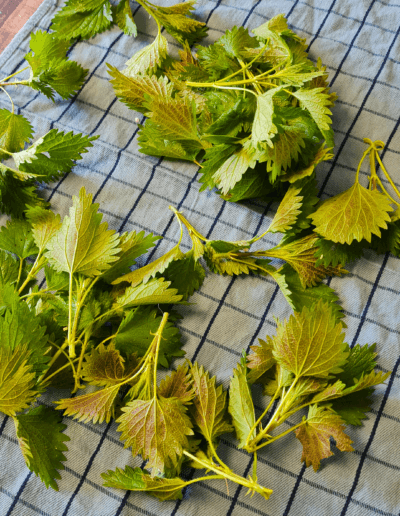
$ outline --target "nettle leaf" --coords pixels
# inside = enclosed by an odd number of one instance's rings
[[[24,259],[30,256],[38,254],[38,249],[35,244],[30,225],[27,221],[17,219],[7,220],[6,225],[1,227],[0,238],[0,249],[16,255],[21,259]]]
[[[37,177],[40,181],[49,182],[58,178],[71,170],[74,165],[74,161],[82,159],[82,154],[88,152],[87,149],[92,147],[92,141],[98,138],[97,136],[93,137],[82,136],[82,134],[65,133],[56,129],[52,129],[45,135],[28,148],[22,151],[13,154],[13,158],[18,167],[21,174],[33,178]]]
[[[339,380],[333,384],[330,384],[327,386],[320,392],[313,397],[311,401],[314,403],[325,401],[336,398],[341,397],[344,389],[346,387],[344,383]]]
[[[240,442],[238,448],[244,448],[248,439],[256,438],[255,417],[255,412],[248,378],[247,374],[246,357],[244,356],[241,361],[233,371],[233,376],[231,379],[229,394],[229,411],[232,416],[232,421],[238,438]]]
[[[18,170],[16,175],[12,170],[11,174],[9,168],[5,167],[4,170],[5,174],[0,174],[0,211],[7,214],[15,217],[22,218],[27,206],[36,206],[47,207],[48,203],[38,196],[36,188],[32,181],[22,182],[19,171]],[[2,170],[2,165],[0,162],[0,173]]]
[[[306,167],[289,171],[285,174],[280,176],[280,181],[287,181],[291,183],[295,183],[295,182],[310,176],[312,175],[314,171],[316,166],[323,161],[330,160],[333,158],[333,154],[330,152],[331,148],[326,148],[324,142],[321,146],[311,160],[308,162]]]
[[[205,150],[204,158],[200,172],[203,175],[199,178],[199,182],[203,184],[200,189],[201,192],[207,188],[213,189],[216,186],[213,177],[216,171],[225,163],[228,158],[232,156],[235,151],[240,148],[236,145],[228,144],[218,144],[220,145],[215,145]]]
[[[266,142],[268,146],[273,147],[272,138],[278,132],[278,128],[273,122],[274,111],[273,96],[280,91],[283,87],[277,87],[266,91],[267,92],[257,96],[257,107],[253,123],[251,141],[256,149],[259,143]]]
[[[194,387],[191,384],[191,377],[189,373],[187,365],[181,365],[163,380],[160,383],[158,390],[159,395],[165,398],[177,398],[183,403],[189,403],[195,395]],[[165,329],[162,334],[165,335]]]
[[[157,273],[163,273],[164,271],[172,261],[182,259],[184,255],[181,250],[180,251],[179,243],[159,258],[140,268],[134,270],[113,281],[112,284],[116,285],[123,282],[129,282],[133,288],[142,282],[147,283],[149,279],[154,277]]]
[[[24,144],[29,142],[33,135],[33,129],[29,121],[21,115],[17,115],[5,109],[0,109],[0,148],[12,153],[17,152],[24,148]],[[9,155],[0,150],[0,160],[8,159]]]
[[[330,265],[334,267],[339,264],[344,265],[357,259],[363,256],[363,251],[366,243],[363,239],[361,242],[354,241],[350,244],[343,243],[342,244],[321,238],[316,241],[316,251],[315,255],[317,259],[316,266],[322,264],[326,266]]]
[[[158,33],[154,41],[133,55],[126,63],[126,67],[122,72],[125,76],[134,78],[138,74],[142,75],[146,74],[151,75],[156,72],[157,68],[161,65],[162,61],[167,57],[168,49],[168,43],[165,37],[160,33]]]
[[[93,421],[93,423],[101,423],[104,421],[109,422],[112,416],[114,417],[115,402],[121,384],[117,384],[107,388],[101,389],[89,394],[81,395],[76,397],[57,401],[58,406],[56,408],[59,410],[64,410],[64,416],[74,416],[74,419],[85,422]]]
[[[124,364],[125,360],[120,354],[118,350],[111,344],[106,348],[102,343],[97,348],[93,348],[90,354],[85,354],[85,361],[82,367],[82,375],[85,381],[92,385],[108,387],[119,384],[131,376],[135,365],[133,362],[126,372]]]
[[[112,6],[113,17],[114,21],[124,33],[129,36],[137,37],[137,28],[133,16],[129,0],[121,0],[117,6]]]
[[[87,276],[95,276],[100,274],[118,259],[116,255],[120,252],[118,235],[112,230],[107,230],[108,224],[105,222],[101,223],[102,215],[97,212],[99,204],[92,204],[92,194],[86,194],[85,188],[81,188],[79,198],[73,196],[73,205],[70,209],[70,215],[64,218],[61,228],[48,243],[48,251],[46,255],[50,263],[58,272],[81,273]]]
[[[32,227],[32,235],[36,245],[40,250],[44,250],[51,239],[61,227],[61,219],[59,214],[55,215],[52,211],[37,206],[35,207],[29,207],[26,212],[26,216]]]
[[[297,272],[303,287],[308,287],[315,286],[323,280],[327,276],[340,276],[348,272],[343,269],[341,263],[335,267],[320,265],[316,266],[316,258],[315,253],[316,249],[315,245],[317,240],[315,233],[286,244],[281,245],[277,248],[270,251],[269,255],[286,260]]]
[[[257,42],[254,38],[250,36],[248,30],[243,27],[234,26],[232,29],[228,30],[219,38],[218,43],[222,45],[230,57],[239,58],[241,59],[244,50],[249,48],[253,48],[257,46]]]
[[[357,180],[352,187],[344,192],[325,201],[321,205],[310,217],[316,227],[315,231],[326,239],[343,244],[351,244],[353,240],[360,241],[365,238],[370,243],[372,234],[381,236],[380,228],[387,229],[387,222],[391,222],[388,212],[392,211],[389,199],[377,190],[369,190],[361,186]]]
[[[66,54],[69,47],[69,42],[59,40],[59,33],[58,35],[40,30],[31,35],[30,45],[31,51],[25,57],[31,68],[31,73],[28,85],[33,88],[40,91],[53,101],[54,91],[60,95],[64,99],[68,98],[80,88],[84,81],[88,70],[83,69],[79,64],[74,61],[69,61]],[[57,27],[53,24],[52,29]]]
[[[192,367],[191,372],[193,385],[196,395],[190,410],[194,421],[197,426],[209,443],[214,443],[221,434],[232,432],[232,427],[227,418],[227,406],[226,393],[223,389],[222,385],[216,386],[216,377],[210,378],[208,372],[204,370],[203,366],[199,367],[196,362]]]
[[[147,113],[148,109],[146,95],[152,99],[158,97],[168,97],[172,95],[173,89],[173,84],[165,77],[160,77],[144,75],[127,76],[114,67],[108,64],[108,72],[112,78],[110,81],[114,89],[115,95],[129,108],[142,113]]]
[[[88,39],[104,31],[110,27],[113,21],[111,5],[109,0],[68,0],[64,7],[58,11],[52,21],[52,28],[56,33],[58,39],[69,41],[70,40],[76,38]]]
[[[362,375],[371,373],[376,366],[375,358],[377,357],[377,353],[375,352],[376,344],[370,346],[366,344],[362,347],[358,344],[352,348],[347,347],[346,351],[348,351],[349,355],[342,369],[344,369],[336,376],[348,386],[352,386]]]
[[[1,249],[0,254],[0,312],[3,307],[1,306],[7,295],[4,290],[9,289],[10,293],[14,293],[14,289],[13,284],[15,284],[18,279],[19,273],[19,263],[15,257]],[[18,295],[15,291],[15,296],[11,295],[16,300],[18,299]],[[12,302],[10,302],[11,307]]]
[[[344,432],[343,420],[337,414],[325,407],[318,407],[316,404],[309,407],[309,413],[304,425],[296,430],[296,436],[303,445],[302,461],[305,462],[307,467],[312,464],[314,471],[318,470],[322,459],[332,455],[330,443],[330,438],[333,437],[337,448],[342,451],[355,451],[351,445],[352,441]]]
[[[328,107],[332,105],[333,103],[330,95],[326,93],[325,88],[316,88],[312,89],[303,89],[292,91],[291,94],[299,100],[301,107],[307,109],[321,131],[329,131],[331,123],[330,115],[332,114]]]
[[[371,409],[372,402],[370,397],[373,392],[373,388],[369,388],[335,399],[329,401],[329,405],[342,419],[344,423],[356,426],[361,426],[363,420],[368,418],[367,414]]]
[[[0,347],[0,411],[9,416],[14,416],[19,412],[27,408],[35,399],[39,394],[35,388],[35,373],[29,363],[29,354],[26,344],[15,349]]]
[[[139,468],[132,468],[126,465],[125,470],[118,468],[114,471],[110,470],[106,473],[102,473],[101,476],[105,481],[104,486],[120,489],[134,491],[144,491],[148,494],[155,497],[161,501],[168,500],[182,499],[182,490],[187,483],[179,478],[152,477],[148,474]]]
[[[278,232],[282,233],[291,229],[296,222],[301,210],[303,197],[299,193],[301,192],[301,188],[297,188],[295,185],[291,185],[280,204],[276,213],[269,227],[269,231],[273,233]]]
[[[124,356],[128,357],[135,352],[140,356],[144,356],[152,341],[155,333],[160,325],[162,317],[159,310],[153,306],[142,306],[132,311],[130,311],[122,321],[114,338],[115,346]],[[170,317],[165,326],[163,332],[163,337],[160,342],[159,353],[158,357],[159,363],[165,367],[169,367],[169,363],[173,357],[179,357],[184,355],[184,351],[181,350],[181,336],[178,328],[175,327]]]
[[[144,231],[137,233],[133,231],[127,234],[127,232],[120,234],[119,246],[120,250],[117,255],[117,259],[106,271],[102,273],[102,277],[106,282],[111,283],[116,280],[122,274],[128,273],[131,266],[136,264],[136,258],[148,252],[150,248],[154,247],[156,241],[162,237],[154,236],[151,233],[145,236]]]
[[[377,374],[373,371],[367,374],[363,374],[358,380],[354,379],[355,384],[343,390],[343,395],[351,394],[355,392],[361,391],[368,388],[376,385],[381,384],[390,376],[391,372],[384,373],[380,371]]]
[[[166,466],[175,465],[182,454],[184,449],[189,447],[188,436],[193,435],[191,420],[186,414],[186,409],[180,400],[176,398],[164,398],[159,396],[149,400],[136,400],[129,402],[127,406],[122,408],[123,414],[117,420],[119,424],[118,431],[122,433],[121,440],[125,441],[125,447],[132,447],[133,455],[141,454],[144,460],[148,460],[148,467],[163,473]]]
[[[256,151],[249,140],[241,149],[228,158],[218,169],[213,175],[212,179],[221,190],[222,194],[226,194],[239,182],[246,171],[250,168],[254,168],[256,161]]]
[[[29,469],[35,473],[47,487],[51,487],[58,492],[57,483],[55,479],[60,479],[61,477],[57,470],[64,469],[62,462],[67,460],[63,452],[68,450],[65,442],[71,439],[63,433],[66,427],[61,421],[60,415],[52,409],[42,405],[31,409],[27,413],[18,415],[14,419],[17,437],[19,441],[22,453]]]
[[[273,355],[273,341],[268,335],[266,341],[259,339],[259,346],[251,346],[252,353],[247,356],[247,366],[250,370],[247,376],[249,382],[254,383],[265,373],[277,363]]]
[[[171,284],[172,288],[175,288],[185,301],[197,290],[201,287],[205,278],[205,271],[203,267],[195,257],[193,251],[189,251],[180,259],[172,261],[164,271],[163,275]]]
[[[171,304],[179,303],[182,299],[182,296],[177,294],[178,290],[170,288],[169,289],[170,283],[164,280],[164,278],[156,278],[149,281],[145,284],[141,284],[135,287],[128,287],[122,295],[117,298],[113,306],[113,310],[125,310],[134,306],[144,305]]]
[[[256,265],[257,260],[250,256],[240,256],[239,251],[250,246],[248,242],[239,243],[218,240],[214,241],[208,241],[204,248],[204,257],[209,268],[214,272],[220,274],[234,275],[247,274],[251,271],[255,271],[258,269]]]
[[[152,17],[154,17],[158,23],[164,26],[165,30],[183,45],[187,41],[191,46],[196,41],[206,36],[208,30],[205,23],[189,18],[194,8],[195,1],[191,0],[171,6],[165,7],[158,6],[151,3],[147,0],[139,1]]]
[[[274,345],[273,353],[278,362],[298,377],[303,376],[313,376],[323,378],[333,373],[340,372],[348,354],[345,350],[343,327],[341,323],[336,323],[335,315],[329,305],[320,301],[310,309],[304,307],[301,313],[295,313],[283,324],[278,321],[277,334],[273,339]]]
[[[4,316],[0,318],[0,347],[6,348],[13,351],[25,346],[27,347],[29,355],[29,363],[32,369],[38,376],[45,371],[47,367],[47,363],[50,359],[46,352],[48,344],[47,343],[46,328],[40,324],[40,320],[33,311],[31,312],[27,303],[13,296]]]
[[[304,307],[311,308],[311,306],[321,300],[329,304],[336,317],[337,321],[344,317],[341,306],[338,303],[339,299],[335,291],[326,284],[322,283],[314,287],[304,288],[298,273],[288,264],[286,264],[272,275],[278,284],[283,294],[291,307],[297,312],[301,312]]]

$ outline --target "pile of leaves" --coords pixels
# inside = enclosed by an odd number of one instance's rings
[[[74,161],[79,160],[97,137],[89,137],[53,129],[25,148],[33,140],[33,129],[30,123],[23,115],[15,114],[13,101],[5,88],[26,86],[39,91],[54,101],[55,93],[66,99],[76,92],[83,84],[87,71],[74,61],[67,59],[68,43],[59,40],[53,35],[42,31],[38,31],[31,36],[30,45],[31,51],[25,57],[29,65],[0,81],[0,89],[8,95],[12,110],[0,109],[0,212],[22,217],[27,206],[45,207],[47,203],[36,194],[37,182],[49,183],[54,181],[70,171],[74,165]],[[29,79],[16,80],[15,76],[29,69]]]
[[[343,342],[342,324],[333,306],[320,300],[296,313],[289,321],[278,325],[277,336],[260,342],[246,360],[246,355],[233,373],[228,407],[227,394],[200,365],[187,361],[158,384],[157,366],[168,367],[172,358],[182,356],[179,331],[174,324],[179,317],[171,308],[185,301],[203,282],[205,272],[198,260],[203,255],[210,267],[230,273],[245,266],[250,269],[266,259],[249,258],[242,249],[245,244],[206,240],[176,211],[178,221],[187,227],[193,242],[193,249],[184,255],[178,244],[167,254],[149,264],[131,271],[136,259],[153,247],[158,237],[132,232],[119,235],[108,228],[92,199],[82,188],[65,219],[37,205],[26,210],[26,219],[10,220],[0,233],[0,379],[0,411],[13,418],[22,453],[28,466],[46,485],[57,489],[58,471],[63,468],[68,439],[63,433],[65,426],[54,409],[36,402],[49,387],[70,388],[73,395],[89,386],[95,386],[94,392],[59,400],[57,408],[81,421],[99,423],[115,418],[124,444],[148,461],[146,470],[128,468],[104,474],[105,485],[148,492],[161,500],[182,497],[182,488],[197,481],[226,478],[268,498],[273,491],[258,484],[256,466],[251,477],[246,479],[234,473],[217,454],[219,436],[236,430],[241,446],[251,453],[294,430],[303,445],[303,460],[317,468],[321,459],[330,455],[329,438],[333,436],[339,449],[351,451],[350,440],[343,432],[343,423],[359,424],[368,409],[372,387],[386,379],[387,375],[374,372],[374,346],[350,349]],[[260,381],[271,400],[263,415],[256,421],[250,385]],[[273,436],[270,432],[303,407],[309,407],[309,416],[281,434]],[[206,475],[189,481],[179,478],[183,464],[205,469]],[[280,402],[265,428],[260,424],[277,398]],[[225,251],[232,254],[225,262],[217,255]],[[38,285],[37,280],[44,272],[45,280]]]
[[[250,36],[246,28],[234,27],[209,46],[197,46],[195,55],[190,51],[191,40],[186,39],[180,52],[180,60],[174,60],[168,54],[168,44],[161,32],[162,19],[158,26],[159,32],[153,43],[134,55],[126,64],[122,72],[112,66],[108,66],[116,96],[131,109],[145,114],[148,118],[140,131],[139,141],[141,153],[197,162],[201,159],[202,189],[217,187],[225,200],[235,201],[256,197],[281,196],[289,185],[312,175],[316,164],[333,156],[329,152],[333,145],[330,111],[336,97],[329,89],[325,69],[318,60],[316,67],[307,57],[305,41],[289,29],[284,15],[279,15],[253,30],[255,37]]]

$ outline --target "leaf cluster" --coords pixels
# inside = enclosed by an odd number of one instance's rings
[[[192,54],[189,44],[194,43],[188,38],[184,39],[170,32],[183,45],[179,61],[169,57],[166,39],[159,33],[153,43],[133,56],[122,71],[110,66],[111,81],[117,97],[131,109],[144,113],[148,118],[140,131],[139,141],[141,153],[197,162],[201,159],[202,189],[217,187],[224,199],[232,201],[281,194],[289,185],[312,175],[315,167],[318,163],[331,157],[329,151],[333,144],[330,113],[335,97],[329,90],[325,68],[318,62],[316,66],[307,58],[305,42],[289,29],[282,14],[253,30],[254,38],[242,27],[233,27],[209,47],[197,46],[196,55]]]

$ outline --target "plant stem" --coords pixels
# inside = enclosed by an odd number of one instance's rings
[[[39,258],[41,257],[42,252],[40,249],[39,252],[32,267],[29,272],[26,279],[18,290],[18,293],[21,294],[26,286],[33,278],[37,273],[38,272],[36,269],[39,262]],[[17,286],[19,282],[19,278],[17,284]]]
[[[159,326],[155,335],[156,341],[156,347],[154,360],[153,383],[153,390],[154,396],[156,396],[157,388],[157,368],[159,351],[162,334],[163,331],[168,319],[169,313],[165,312],[164,312],[162,320]]]
[[[376,156],[376,157],[381,168],[384,174],[398,197],[400,197],[400,192],[387,172],[385,167],[384,166],[378,153],[377,151]]]
[[[80,353],[78,365],[76,371],[74,371],[74,377],[75,383],[74,388],[72,392],[73,393],[77,392],[78,389],[82,388],[81,384],[80,386],[80,375],[82,367],[83,361],[84,356],[89,339],[88,335],[86,333],[85,338],[85,339],[81,347],[81,351]]]
[[[306,421],[301,421],[301,422],[291,427],[287,430],[278,435],[273,437],[269,439],[265,442],[259,445],[252,448],[255,454],[257,452],[256,451],[264,447],[281,438],[287,435],[298,428],[306,423]]]
[[[26,67],[6,77],[1,80],[2,83],[15,76],[30,68],[29,66]]]
[[[279,387],[275,392],[268,405],[261,415],[257,420],[252,427],[250,431],[244,447],[245,448],[247,449],[247,447],[249,444],[249,442],[254,431],[261,422],[262,420],[267,414],[273,403],[277,397],[277,395],[278,397]]]
[[[27,85],[29,85],[30,80],[21,80],[23,81],[5,82],[0,82],[0,87],[9,86]]]
[[[11,97],[6,90],[2,87],[0,87],[0,88],[8,97],[11,103],[12,107],[12,114],[14,114],[14,105],[13,101]],[[7,154],[12,154],[8,152],[3,149],[3,151],[9,153]]]
[[[63,370],[68,367],[70,367],[71,364],[68,362],[57,370],[47,377],[44,375],[40,378],[40,381],[46,378],[46,380],[47,381],[58,374]],[[76,358],[73,360],[70,359],[68,355],[68,359],[73,363],[73,362],[78,360],[78,358]]]
[[[16,288],[18,289],[18,285],[20,281],[22,273],[23,264],[24,260],[23,258],[20,258],[20,262],[18,275],[16,284]],[[20,292],[19,290],[18,293]]]

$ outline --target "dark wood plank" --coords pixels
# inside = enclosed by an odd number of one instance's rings
[[[0,52],[7,46],[15,34],[20,30],[30,17],[31,17],[42,2],[42,0],[0,0]]]

